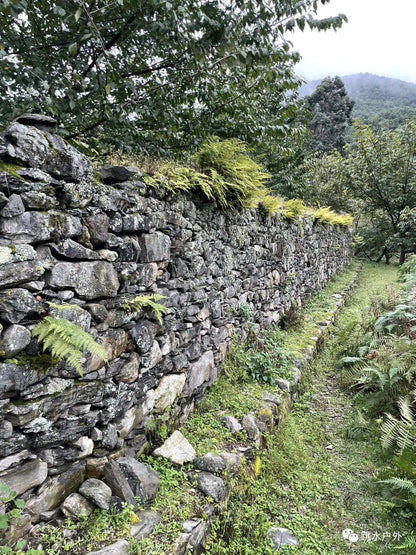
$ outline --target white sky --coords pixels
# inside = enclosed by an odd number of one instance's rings
[[[308,80],[329,76],[369,72],[383,76],[393,77],[416,83],[416,0],[331,0],[329,4],[320,7],[318,14],[319,19],[343,13],[347,16],[349,21],[338,31],[317,32],[306,29],[304,33],[296,32],[290,37],[295,47],[302,55],[302,61],[296,67],[298,74]]]

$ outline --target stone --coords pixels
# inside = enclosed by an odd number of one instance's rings
[[[40,488],[35,497],[27,501],[26,505],[26,509],[32,516],[33,522],[38,522],[40,518],[40,513],[46,512],[54,509],[60,505],[69,495],[77,490],[83,481],[85,476],[85,465],[82,463],[75,463],[66,471],[56,476],[48,478]]]
[[[0,259],[0,287],[11,287],[19,285],[32,280],[36,280],[44,274],[45,270],[42,264],[38,261],[34,260],[12,263],[2,263]],[[20,245],[16,245],[17,248]],[[1,249],[5,247],[0,247]]]
[[[241,431],[243,428],[240,423],[235,417],[229,416],[225,416],[224,419],[225,426],[230,430],[232,434],[235,434]]]
[[[163,444],[162,446],[154,450],[153,455],[165,458],[176,464],[181,465],[187,462],[192,462],[196,457],[196,451],[180,431],[176,430]]]
[[[95,246],[103,244],[107,241],[108,237],[109,219],[107,215],[103,212],[99,212],[85,219],[85,225],[87,226],[91,242]]]
[[[137,264],[135,271],[135,280],[137,284],[144,287],[149,288],[156,282],[158,275],[158,269],[157,264],[153,263],[146,264]]]
[[[32,294],[29,293],[26,289],[20,288],[16,288],[12,289],[7,289],[0,291],[0,321],[4,323],[16,324],[27,318],[39,315],[40,309],[39,303]]]
[[[273,394],[267,392],[262,395],[262,400],[268,403],[275,404],[273,405],[280,406],[281,404],[281,399],[277,396]]]
[[[190,536],[190,533],[182,533],[177,537],[169,554],[170,555],[185,555],[189,552],[188,548]]]
[[[156,262],[170,259],[170,254],[171,240],[168,236],[160,232],[156,232],[154,233],[146,234],[139,238],[139,242],[141,250],[140,259],[143,262]]]
[[[208,453],[202,457],[197,457],[194,462],[195,469],[213,473],[218,473],[223,471],[226,467],[225,463],[223,459],[220,455],[215,455],[211,453]]]
[[[66,498],[60,507],[60,509],[64,515],[68,518],[72,520],[78,520],[80,516],[89,516],[94,510],[95,506],[84,497],[78,493],[72,493]]]
[[[111,184],[123,182],[130,180],[131,178],[135,176],[135,172],[132,171],[125,167],[121,166],[116,166],[107,164],[97,170],[101,175],[103,182],[107,184]]]
[[[151,347],[152,348],[156,333],[156,327],[153,323],[146,320],[140,320],[134,327],[131,331],[132,336],[136,344],[138,350],[140,354],[144,354],[150,351]]]
[[[89,552],[87,555],[129,555],[129,545],[127,540],[123,539],[119,541],[101,549],[93,552]]]
[[[94,449],[94,443],[92,439],[86,436],[82,436],[72,443],[77,448],[79,452],[76,456],[77,460],[88,456],[92,454]]]
[[[108,313],[107,309],[102,305],[97,303],[91,303],[86,305],[85,304],[85,309],[90,313],[95,322],[96,322],[100,323],[105,321],[107,317]]]
[[[211,351],[207,351],[194,363],[190,367],[187,381],[184,388],[183,393],[186,396],[191,396],[195,390],[205,382],[211,383],[216,375],[213,352]]]
[[[137,214],[127,214],[123,216],[122,221],[122,233],[141,232],[150,232],[150,221],[148,217],[141,214],[135,213]]]
[[[117,274],[114,268],[110,263],[102,261],[96,261],[94,262],[78,262],[74,263],[66,262],[60,262],[54,266],[51,273],[50,282],[50,287],[63,288],[69,287],[73,288],[80,297],[89,300],[102,297],[116,297],[119,286]]]
[[[139,497],[144,501],[150,501],[155,498],[159,485],[160,479],[157,473],[147,466],[131,457],[123,457],[118,459],[118,463],[123,473],[126,477],[134,494]]]
[[[237,472],[239,469],[241,465],[241,457],[237,454],[235,453],[223,452],[218,456],[220,456],[224,463],[227,470],[228,471],[233,472]]]
[[[250,414],[245,416],[242,420],[242,427],[246,430],[248,438],[256,443],[260,442],[260,431],[258,427],[256,419],[253,415]]]
[[[220,502],[224,500],[226,495],[226,488],[224,482],[221,478],[214,475],[208,472],[202,472],[197,475],[197,481],[198,487],[207,497],[211,497],[215,502]]]
[[[20,196],[16,194],[12,194],[9,198],[8,202],[4,208],[0,212],[0,216],[4,218],[12,218],[21,215],[25,210],[24,205]]]
[[[171,374],[173,375],[164,376],[160,381],[158,386],[155,391],[155,413],[163,413],[165,409],[172,405],[183,389],[186,379],[185,374]]]
[[[54,394],[60,393],[73,386],[73,381],[68,379],[47,377],[40,382],[28,387],[27,387],[21,395],[25,400],[29,400],[36,399],[43,396],[56,395]],[[19,426],[23,424],[20,420]]]
[[[12,423],[8,420],[4,419],[0,421],[0,439],[8,439],[12,437],[13,433],[13,427]]]
[[[54,197],[44,193],[40,191],[28,191],[24,192],[20,195],[25,209],[34,210],[42,210],[40,211],[50,210],[56,208],[59,204],[58,200]]]
[[[273,527],[267,532],[267,536],[273,544],[275,550],[280,550],[281,547],[288,545],[298,547],[300,543],[297,537],[292,534],[288,528]]]
[[[4,483],[10,490],[15,491],[17,496],[19,496],[30,489],[40,485],[46,480],[48,473],[47,464],[36,457],[35,459],[26,463],[0,473],[0,483]]]
[[[162,360],[163,356],[158,342],[155,340],[150,351],[147,366],[150,369],[154,367]]]
[[[29,330],[23,326],[17,325],[16,324],[8,327],[5,332],[1,335],[0,340],[0,353],[4,351],[4,356],[7,358],[14,356],[25,349],[29,344],[31,340],[31,334]]]
[[[87,459],[86,464],[86,474],[88,478],[101,478],[104,474],[104,470],[105,466],[108,461],[108,457],[100,457],[96,458],[91,458]]]
[[[29,363],[20,365],[12,363],[0,363],[0,374],[1,378],[0,383],[0,400],[6,393],[8,397],[15,393],[25,390],[30,385],[39,381],[40,377],[38,371],[32,368]]]
[[[36,252],[34,248],[30,245],[13,245],[13,247],[7,246],[0,246],[0,264],[15,263],[36,259]]]
[[[140,365],[140,361],[139,357],[137,353],[133,352],[130,356],[127,363],[123,364],[121,368],[114,378],[117,380],[129,384],[134,383],[138,378],[139,371]]]
[[[190,533],[189,543],[194,549],[195,554],[197,555],[201,554],[205,552],[206,537],[207,531],[207,523],[198,519],[194,519],[199,521]]]
[[[121,469],[118,461],[112,460],[106,463],[104,467],[104,477],[108,486],[111,488],[113,495],[117,496],[128,504],[131,505],[136,509],[138,508],[133,491],[129,484],[125,475]]]
[[[111,489],[102,481],[98,479],[93,478],[89,478],[80,487],[78,492],[82,495],[88,500],[101,509],[106,510],[110,509],[110,501],[112,494]]]
[[[31,126],[23,125],[15,120],[3,134],[6,145],[7,153],[12,162],[21,165],[25,165],[45,171],[55,177],[77,182],[92,176],[92,164],[87,158],[58,136]]]
[[[81,235],[82,227],[79,218],[55,210],[51,210],[47,212],[26,212],[16,217],[0,220],[0,232],[5,240],[12,244],[35,243],[59,239],[62,237],[69,238]]]
[[[137,513],[137,516],[141,521],[130,526],[130,536],[135,538],[139,541],[151,535],[153,532],[156,526],[160,523],[161,519],[160,515],[154,511],[149,510],[145,511],[141,511]]]
[[[71,239],[66,239],[55,244],[51,244],[51,249],[54,254],[63,257],[71,259],[75,259],[96,260],[98,257],[97,253],[90,249],[85,247],[79,243]]]
[[[136,425],[137,413],[137,409],[134,405],[133,407],[126,411],[122,417],[118,419],[117,424],[117,429],[119,437],[123,439],[129,435]]]
[[[22,514],[21,517],[15,519],[11,519],[8,528],[6,532],[2,538],[2,543],[5,543],[6,546],[15,545],[18,540],[25,537],[29,532],[32,527],[32,522],[29,514]]]
[[[53,132],[56,128],[58,124],[57,120],[49,116],[42,114],[24,113],[13,120],[23,125],[33,126],[42,131],[46,131]]]
[[[100,338],[100,342],[107,355],[107,361],[110,362],[120,356],[127,349],[128,341],[127,333],[121,329],[111,329],[103,333]],[[104,366],[105,362],[100,356],[93,354],[90,359],[87,365],[87,372],[92,372],[101,368]]]
[[[80,307],[74,305],[70,307],[61,306],[58,308],[51,306],[49,310],[50,315],[56,318],[62,318],[67,320],[79,326],[86,332],[90,331],[91,319],[91,315],[85,310]]]
[[[281,379],[277,379],[276,381],[276,385],[283,391],[291,392],[291,385],[289,381],[287,380]]]

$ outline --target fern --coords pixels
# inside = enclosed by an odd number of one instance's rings
[[[166,298],[165,296],[156,294],[152,294],[150,295],[146,295],[138,296],[133,299],[122,304],[121,307],[127,310],[139,312],[144,309],[148,308],[152,309],[159,323],[162,324],[163,322],[162,317],[163,313],[167,310],[167,307],[157,302],[158,301]]]
[[[107,354],[103,347],[96,343],[92,337],[79,326],[65,319],[48,316],[35,326],[33,331],[33,335],[38,337],[43,343],[43,350],[49,350],[53,356],[59,360],[64,360],[79,372],[78,373],[83,376],[83,361],[84,353],[88,351],[98,356],[107,362]]]
[[[386,418],[382,427],[382,444],[384,448],[392,448],[397,446],[401,451],[405,449],[415,449],[416,445],[416,422],[410,400],[409,398],[401,398],[398,403],[400,415],[400,420],[390,414],[386,414]]]

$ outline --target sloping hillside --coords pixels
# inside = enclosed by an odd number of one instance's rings
[[[389,127],[394,127],[407,119],[416,119],[416,84],[410,83],[393,78],[383,77],[368,73],[341,76],[349,95],[355,102],[353,117],[367,123],[373,122],[382,119],[387,121]],[[301,89],[301,95],[306,96],[313,92],[321,80],[315,80],[304,85]]]

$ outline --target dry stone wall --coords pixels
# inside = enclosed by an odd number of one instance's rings
[[[229,210],[223,213],[202,197],[173,195],[146,187],[137,168],[103,167],[100,181],[94,176],[91,162],[53,133],[53,122],[39,116],[26,116],[12,123],[0,140],[0,460],[0,479],[25,498],[33,521],[46,518],[88,478],[100,476],[109,456],[134,456],[145,447],[153,420],[169,413],[169,421],[182,423],[206,389],[214,382],[234,331],[244,334],[248,316],[261,327],[275,323],[319,289],[351,259],[351,233],[348,229],[315,224],[308,218],[296,223],[265,215],[258,211]],[[54,363],[42,350],[31,331],[46,314],[67,319],[89,332],[107,351],[108,364],[96,355],[85,358],[83,376],[66,363]],[[167,309],[161,325],[152,312],[128,312],[121,305],[139,295],[152,293],[164,294]],[[53,305],[71,305],[59,310]]]

